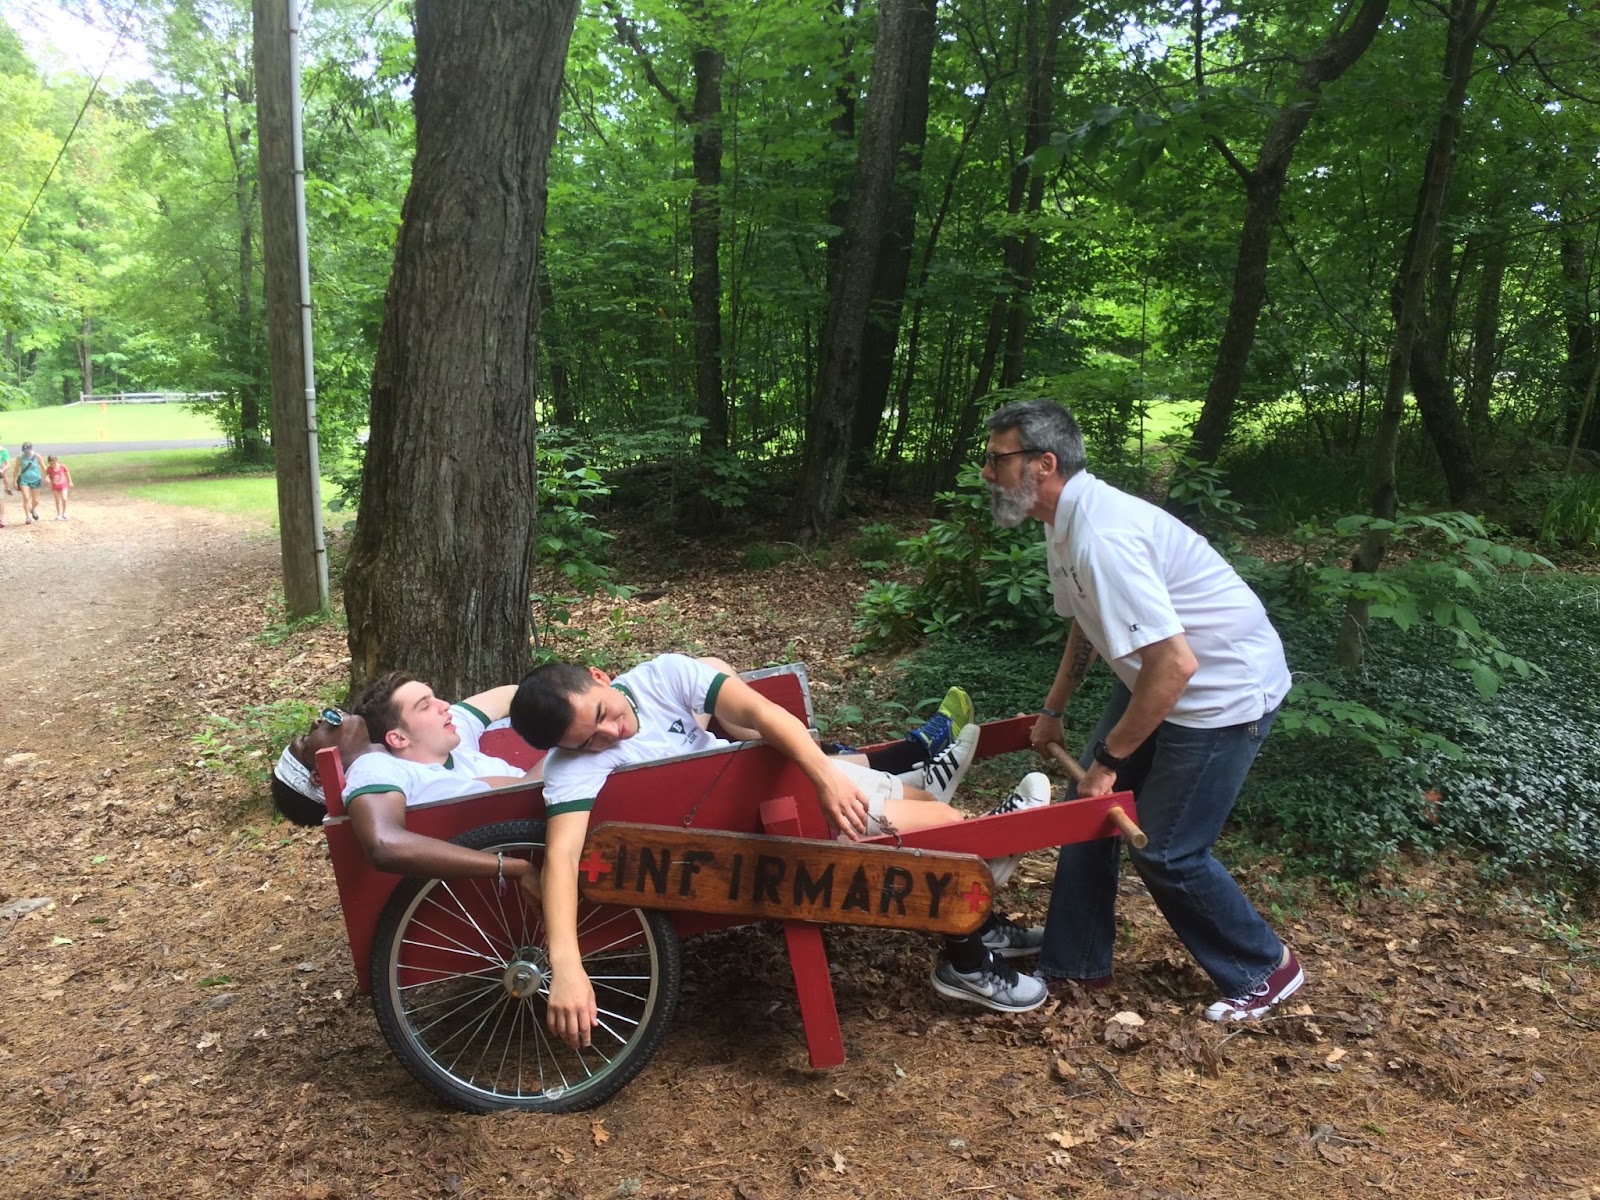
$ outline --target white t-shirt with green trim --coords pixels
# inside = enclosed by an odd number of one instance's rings
[[[545,760],[544,793],[546,816],[591,809],[600,790],[613,770],[630,765],[657,761],[732,744],[705,731],[697,724],[696,715],[713,713],[718,693],[727,676],[684,654],[667,654],[648,661],[616,677],[611,685],[628,698],[640,723],[637,734],[599,753],[553,749]]]
[[[442,764],[422,763],[400,758],[390,753],[372,752],[357,758],[346,774],[343,800],[347,806],[358,795],[400,791],[408,807],[430,801],[452,798],[488,790],[491,785],[482,782],[480,776],[498,776],[523,777],[525,771],[479,750],[479,743],[490,723],[485,715],[467,704],[451,705],[451,716],[461,741]]]

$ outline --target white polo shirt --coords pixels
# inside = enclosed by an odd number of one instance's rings
[[[467,704],[455,704],[449,709],[461,742],[442,764],[416,762],[383,752],[370,752],[354,760],[346,774],[343,797],[346,807],[358,795],[388,792],[402,792],[407,807],[434,800],[446,799],[489,790],[490,786],[481,777],[507,776],[519,779],[527,772],[478,749],[481,737],[491,724],[485,715]]]
[[[638,732],[614,746],[599,752],[553,749],[544,762],[544,797],[547,816],[591,809],[603,784],[614,770],[627,765],[651,762],[731,744],[701,729],[695,716],[714,713],[717,695],[727,677],[688,655],[666,654],[647,661],[617,676],[610,685],[627,697],[638,721]]]
[[[1279,706],[1292,683],[1281,643],[1258,597],[1205,539],[1164,510],[1119,490],[1081,470],[1066,482],[1046,534],[1048,569],[1057,613],[1077,621],[1092,645],[1131,691],[1138,679],[1141,648],[1182,632],[1199,666],[1166,719],[1186,727],[1217,728],[1252,721]]]

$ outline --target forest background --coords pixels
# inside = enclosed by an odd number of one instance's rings
[[[1211,535],[1269,601],[1299,676],[1270,770],[1257,771],[1240,816],[1265,839],[1348,876],[1403,845],[1474,845],[1492,870],[1518,870],[1559,911],[1565,894],[1591,895],[1600,827],[1593,553],[1600,542],[1597,298],[1600,18],[1584,4],[1534,0],[1095,4],[1071,0],[893,0],[825,3],[552,1],[477,5],[430,32],[433,5],[314,4],[304,14],[306,177],[322,454],[359,516],[351,672],[401,660],[452,691],[513,676],[531,641],[581,654],[582,632],[561,625],[577,595],[631,586],[608,569],[606,522],[646,523],[661,541],[741,530],[752,571],[797,554],[844,554],[877,567],[858,609],[864,654],[893,652],[908,708],[944,678],[975,678],[987,712],[1036,707],[1055,655],[1038,529],[1006,534],[989,524],[974,464],[984,414],[1011,397],[1061,395],[1083,421],[1096,473],[1172,506]],[[131,0],[51,6],[29,0],[4,10],[19,29],[48,7],[72,11],[144,51],[149,72],[122,82],[59,68],[0,25],[0,408],[24,409],[118,391],[209,390],[242,470],[273,454],[251,7],[236,0]],[[454,179],[425,141],[451,132],[423,95],[444,96],[483,191],[454,188],[456,210],[521,204],[504,259],[479,255],[482,277],[507,276],[527,369],[501,389],[465,355],[418,401],[403,353],[379,348],[408,306],[434,318],[408,327],[447,365],[465,337],[451,305],[477,283],[428,292],[400,217]],[[463,631],[466,646],[391,626],[372,604],[382,572],[360,554],[384,537],[428,590],[445,562],[454,577],[502,579],[523,620]],[[550,94],[548,150],[488,140],[540,85]],[[508,51],[452,70],[450,53],[499,43]],[[484,419],[486,390],[528,430]],[[504,559],[527,559],[533,591]]]

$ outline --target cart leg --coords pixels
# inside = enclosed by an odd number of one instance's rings
[[[789,920],[783,924],[811,1064],[815,1069],[841,1065],[846,1060],[821,929],[817,924]],[[764,802],[761,809],[762,824],[768,833],[786,836],[803,836],[796,802],[791,796]]]

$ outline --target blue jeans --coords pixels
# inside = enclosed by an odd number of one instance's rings
[[[1279,965],[1284,946],[1212,851],[1248,771],[1275,718],[1276,709],[1253,722],[1216,729],[1192,729],[1164,721],[1118,773],[1117,788],[1135,793],[1139,823],[1150,839],[1144,850],[1128,849],[1130,858],[1167,922],[1225,997],[1246,996]],[[1039,962],[1040,973],[1047,978],[1097,979],[1111,974],[1118,872],[1123,839],[1117,838],[1062,846],[1053,886]],[[1131,698],[1128,689],[1119,683],[1099,719],[1081,763],[1086,767],[1092,762],[1092,747],[1116,725]]]

